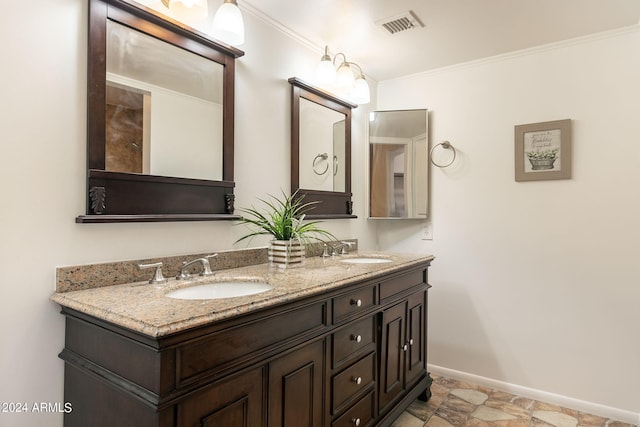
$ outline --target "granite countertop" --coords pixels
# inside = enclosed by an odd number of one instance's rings
[[[315,257],[306,259],[302,267],[282,269],[264,264],[253,265],[216,271],[214,276],[183,280],[170,279],[166,284],[150,284],[146,281],[81,290],[55,293],[50,299],[61,305],[152,337],[161,337],[278,304],[335,289],[345,285],[433,259],[431,255],[412,255],[381,252],[360,252],[334,258]],[[257,294],[232,298],[201,300],[184,300],[166,297],[165,294],[174,290],[199,284],[227,280],[262,281],[274,286],[271,290]],[[369,264],[350,264],[342,262],[345,258],[370,257],[387,258],[392,262]]]

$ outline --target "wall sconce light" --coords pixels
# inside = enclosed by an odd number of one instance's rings
[[[217,10],[213,20],[212,35],[216,38],[233,46],[238,46],[244,44],[244,24],[242,16],[236,0],[224,0],[224,2]]]
[[[164,5],[176,16],[186,20],[194,20],[194,21],[206,19],[208,15],[208,11],[207,0],[161,0]]]
[[[325,51],[316,70],[316,79],[319,84],[324,85],[334,85],[337,91],[346,94],[344,95],[358,104],[367,104],[370,100],[370,90],[361,68],[358,64],[348,61],[344,53],[335,54],[332,60],[328,52],[328,46],[325,46]]]
[[[233,46],[238,46],[244,44],[244,24],[242,16],[236,0],[224,0],[224,2],[217,10],[214,16],[211,31],[211,35],[221,41]],[[161,0],[162,4],[170,10],[173,16],[182,21],[201,21],[208,18],[208,11],[207,0]],[[137,0],[146,5],[150,0]]]

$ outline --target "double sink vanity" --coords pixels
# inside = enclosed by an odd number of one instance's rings
[[[199,426],[246,427],[261,426],[314,427],[389,426],[415,398],[429,399],[431,379],[426,369],[428,268],[433,256],[362,252],[336,257],[310,257],[297,268],[279,269],[268,264],[266,248],[220,252],[214,259],[202,254],[59,268],[53,301],[59,304],[66,319],[65,347],[59,356],[65,362],[65,399],[74,409],[63,418],[66,426],[96,427]],[[78,223],[236,220],[234,166],[235,63],[245,53],[131,0],[88,0],[87,157],[86,213],[75,218]],[[351,111],[358,106],[295,78],[290,78],[291,108],[291,192],[315,205],[307,219],[355,218],[351,191]],[[427,193],[426,138],[426,109],[417,113],[420,128],[389,143],[387,121],[377,123],[376,142],[381,163],[413,164],[413,160],[390,162],[397,157],[424,157],[412,167],[422,175],[404,178],[405,171],[390,171],[396,189],[376,190],[376,194],[392,194],[418,180],[425,185],[394,201],[377,218],[426,218]],[[321,125],[326,145],[310,138],[309,124],[321,117],[326,118]],[[192,263],[208,273],[209,259],[214,271],[212,275],[184,277],[181,273]],[[202,168],[175,155],[194,152],[211,162]],[[144,70],[172,70],[175,63],[185,66],[165,81]],[[141,266],[154,268],[160,262],[166,280]],[[140,126],[129,126],[118,117],[135,117]],[[185,108],[162,109],[178,105],[189,105]],[[193,116],[208,118],[193,123]]]
[[[431,380],[426,370],[427,272],[433,257],[384,253],[356,253],[335,257],[310,257],[300,267],[281,269],[266,263],[263,250],[249,250],[251,257],[237,250],[220,253],[212,263],[214,274],[155,284],[139,280],[142,273],[151,277],[150,271],[137,272],[135,282],[116,284],[136,262],[107,265],[70,267],[58,270],[58,292],[50,298],[61,306],[66,319],[65,349],[59,355],[65,362],[65,401],[73,404],[73,411],[65,415],[65,426],[375,426],[388,426],[416,398],[428,399]],[[101,282],[100,267],[119,272],[120,277]],[[165,274],[170,278],[176,267],[165,262]]]

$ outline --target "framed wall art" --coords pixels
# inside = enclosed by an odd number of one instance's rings
[[[519,125],[515,125],[515,181],[529,181],[544,180],[571,179],[571,119],[561,120]]]

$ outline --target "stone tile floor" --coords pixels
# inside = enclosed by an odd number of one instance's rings
[[[624,423],[537,401],[481,386],[434,375],[432,375],[434,381],[431,388],[432,396],[428,403],[417,400],[393,423],[392,427],[558,427],[635,427],[631,424]]]

